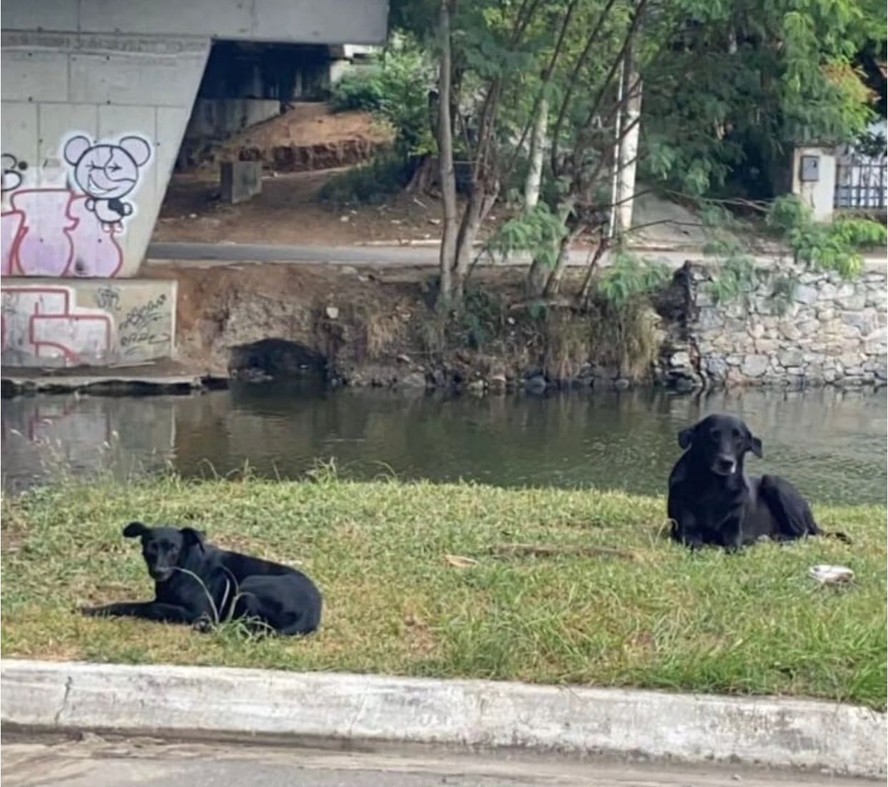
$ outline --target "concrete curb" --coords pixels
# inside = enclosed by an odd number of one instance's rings
[[[538,686],[488,681],[449,681],[342,674],[285,672],[222,668],[112,665],[5,660],[0,663],[0,720],[5,725],[54,729],[112,730],[129,734],[257,735],[376,742],[420,743],[482,747],[509,747],[587,754],[629,755],[683,762],[728,761],[777,767],[806,768],[873,778],[886,775],[886,715],[858,707],[816,701],[683,695],[643,691]]]

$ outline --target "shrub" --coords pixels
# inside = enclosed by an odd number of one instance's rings
[[[392,195],[399,193],[408,184],[412,171],[412,164],[396,154],[390,153],[379,155],[367,164],[336,174],[324,185],[319,194],[321,200],[336,205],[379,204]]]
[[[393,39],[384,53],[370,67],[349,72],[337,83],[332,92],[331,105],[336,111],[360,110],[374,113],[389,122],[396,131],[396,147],[403,158],[430,153],[433,148],[429,110],[429,90],[434,82],[432,68],[427,56],[411,38],[399,36]]]

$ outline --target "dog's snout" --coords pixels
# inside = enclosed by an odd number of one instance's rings
[[[170,578],[173,572],[173,569],[168,567],[150,566],[148,570],[151,578],[158,582],[163,582]]]
[[[736,462],[734,458],[721,456],[716,459],[716,468],[720,473],[729,474],[733,473],[736,467]]]

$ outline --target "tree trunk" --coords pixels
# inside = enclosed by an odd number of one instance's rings
[[[607,250],[609,243],[609,238],[602,232],[599,238],[599,243],[589,264],[587,270],[580,292],[577,299],[577,307],[584,308],[587,304],[591,294],[594,277],[601,259]]]
[[[412,194],[416,193],[423,194],[429,191],[433,184],[435,168],[441,169],[439,163],[434,156],[429,155],[425,155],[416,163],[416,167],[410,181],[405,189],[405,193]]]
[[[540,297],[544,292],[546,285],[548,276],[548,272],[545,265],[541,262],[538,257],[535,256],[528,271],[525,290],[528,297],[533,298]]]
[[[439,24],[440,46],[438,136],[439,158],[443,213],[443,231],[439,262],[440,272],[439,308],[448,308],[453,296],[452,272],[456,259],[458,235],[456,181],[453,156],[453,127],[451,110],[452,66],[450,18],[450,0],[442,0],[440,9]]]
[[[558,294],[562,277],[569,261],[570,251],[574,242],[583,231],[584,226],[580,225],[569,232],[563,237],[560,243],[558,257],[556,263],[547,280],[543,292],[544,297],[549,298]]]
[[[480,184],[476,184],[473,188],[473,192],[465,209],[457,238],[455,263],[453,267],[452,282],[453,300],[461,303],[469,270],[471,266],[474,243],[481,225],[495,203],[499,190],[494,186],[489,194],[486,189],[482,189]]]
[[[541,97],[530,142],[530,168],[525,183],[524,196],[526,213],[533,210],[539,201],[546,144],[546,135],[548,124],[549,105],[546,97]]]
[[[619,144],[618,183],[616,205],[616,234],[621,235],[631,230],[634,204],[635,185],[642,96],[642,84],[631,49],[627,52],[624,73],[626,96],[624,126],[626,130]]]
[[[526,179],[524,192],[525,212],[529,212],[535,208],[539,201],[543,169],[543,163],[546,150],[546,137],[548,124],[549,106],[546,98],[543,95],[540,99],[530,142],[530,168]],[[526,291],[528,296],[535,297],[541,295],[545,287],[547,275],[545,268],[538,258],[534,258],[528,272],[526,283]]]

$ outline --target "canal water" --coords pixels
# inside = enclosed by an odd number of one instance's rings
[[[471,480],[491,485],[621,489],[631,493],[664,494],[668,471],[679,454],[676,432],[708,412],[727,411],[741,414],[764,443],[765,459],[749,458],[751,472],[781,472],[817,502],[886,503],[886,392],[824,390],[801,392],[749,390],[700,397],[647,390],[618,393],[577,393],[542,396],[519,394],[503,397],[446,396],[373,390],[322,390],[305,383],[289,382],[258,385],[238,384],[228,390],[190,396],[100,397],[63,395],[20,397],[2,402],[2,470],[4,490],[14,493],[37,483],[51,482],[63,475],[113,471],[120,477],[172,467],[185,476],[228,475],[250,467],[256,474],[295,479],[320,462],[334,461],[339,473],[352,478],[396,477],[440,481]]]

